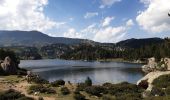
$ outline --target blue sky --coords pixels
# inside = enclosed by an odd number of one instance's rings
[[[166,15],[170,10],[169,3],[170,5],[170,0],[17,0],[13,1],[9,0],[0,0],[0,30],[24,30],[28,31],[33,30],[37,30],[51,36],[58,37],[79,38],[90,39],[95,41],[104,42],[118,42],[118,41],[130,38],[138,38],[161,37],[170,37],[170,18]]]

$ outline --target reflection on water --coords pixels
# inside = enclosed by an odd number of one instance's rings
[[[123,81],[127,81],[131,83],[136,83],[142,76],[143,78],[143,74],[140,68],[142,66],[139,64],[122,63],[118,62],[85,62],[81,61],[63,60],[35,60],[37,61],[29,60],[24,60],[23,62],[22,60],[20,66],[28,69],[33,71],[34,73],[38,74],[42,77],[50,81],[53,81],[57,79],[63,79],[66,81],[70,81],[75,83],[82,82],[86,79],[87,75],[88,76],[93,80],[93,83],[97,84],[101,84],[107,82],[118,83]]]

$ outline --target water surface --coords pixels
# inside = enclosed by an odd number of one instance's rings
[[[93,81],[94,84],[101,84],[106,82],[117,83],[126,81],[132,83],[136,83],[139,79],[143,77],[143,73],[141,70],[141,64],[137,64],[118,62],[100,62],[96,61],[92,62],[83,61],[67,60],[53,59],[48,59],[46,60],[21,60],[20,67],[25,68],[32,71],[37,74],[46,79],[49,81],[54,81],[58,79],[63,79],[66,81],[70,81],[74,83],[82,82],[87,78],[85,77],[90,77]]]

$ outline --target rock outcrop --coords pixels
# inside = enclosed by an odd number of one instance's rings
[[[6,57],[3,62],[2,60],[0,66],[2,68],[0,69],[4,71],[4,73],[9,74],[16,74],[17,72],[17,67],[16,63],[12,61],[10,57]]]
[[[170,74],[170,71],[154,71],[156,72],[151,72],[146,75],[137,82],[137,86],[138,85],[143,81],[144,81],[148,82],[148,86],[146,90],[151,91],[153,86],[152,84],[155,79],[163,75],[165,75]]]
[[[146,73],[152,72],[155,71],[166,71],[170,70],[170,58],[162,58],[160,62],[156,62],[156,61],[154,57],[148,59],[148,64],[147,65],[143,65],[142,68],[142,70]]]
[[[148,64],[147,65],[143,65],[142,68],[142,70],[146,73],[147,73],[151,72],[155,70],[157,66],[157,64],[154,57],[148,59]]]

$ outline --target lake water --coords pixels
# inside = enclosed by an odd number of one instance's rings
[[[28,69],[44,78],[51,82],[52,81],[54,81],[58,79],[64,79],[65,81],[69,81],[74,83],[83,82],[88,77],[90,77],[93,81],[94,84],[101,84],[106,82],[117,83],[126,81],[131,83],[135,83],[141,78],[145,75],[143,73],[141,70],[141,64],[124,63],[120,62],[100,62],[96,61],[92,62],[80,61],[70,60],[50,59],[46,59],[48,60],[21,60],[19,67],[20,65],[20,67]]]

